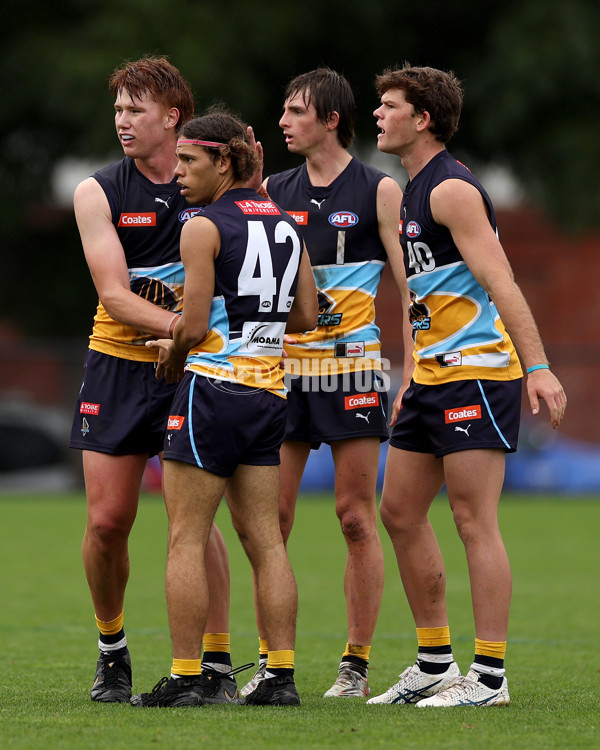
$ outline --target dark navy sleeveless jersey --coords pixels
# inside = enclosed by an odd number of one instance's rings
[[[435,222],[431,213],[430,197],[432,190],[446,179],[459,179],[470,183],[479,191],[486,206],[492,230],[496,231],[496,218],[491,199],[467,167],[453,157],[444,149],[430,160],[405,188],[401,209],[401,227],[400,236],[411,299],[409,314],[413,329],[415,369],[414,380],[425,385],[467,379],[512,380],[522,375],[516,352],[492,301],[474,277],[462,257],[448,228]]]
[[[101,186],[108,200],[113,221],[124,252],[129,274],[131,291],[159,306],[174,311],[181,310],[184,280],[183,266],[180,259],[179,242],[182,224],[200,209],[188,207],[174,178],[169,184],[154,184],[137,169],[133,158],[124,158],[96,172],[93,176]],[[129,326],[114,321],[99,302],[89,347],[103,353],[140,361],[154,361],[157,354],[143,345],[150,337]]]
[[[373,231],[377,226],[376,188],[385,174],[353,158],[344,171],[328,187],[314,186],[310,183],[306,165],[269,177],[267,187],[270,197],[293,216],[300,228],[313,267],[375,260],[386,261],[386,254],[377,231]],[[345,232],[343,242],[340,242],[339,232]]]
[[[231,189],[215,202],[203,208],[201,215],[215,223],[220,235],[220,250],[215,262],[215,288],[209,319],[209,332],[201,344],[190,352],[185,367],[205,376],[284,394],[283,372],[279,365],[282,354],[284,332],[296,291],[302,248],[302,240],[298,228],[292,218],[272,201],[263,199],[255,190],[247,188]]]
[[[377,189],[385,174],[353,158],[343,172],[327,187],[311,185],[306,165],[268,177],[267,189],[270,197],[289,212],[299,226],[309,255],[319,293],[319,323],[314,331],[297,336],[298,345],[285,348],[291,358],[303,359],[303,373],[318,375],[325,364],[331,372],[378,367],[380,355],[379,329],[375,324],[375,296],[387,256],[379,235],[377,215]],[[307,369],[309,359],[316,364]]]
[[[107,195],[113,221],[125,252],[128,267],[145,267],[179,261],[179,235],[186,215],[187,203],[181,195],[175,178],[168,184],[156,184],[147,179],[137,168],[133,159],[125,158],[100,170],[93,175]]]

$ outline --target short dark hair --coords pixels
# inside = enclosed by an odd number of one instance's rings
[[[315,108],[318,120],[326,124],[331,113],[335,111],[339,114],[339,121],[337,129],[338,140],[344,148],[349,148],[353,141],[356,116],[356,106],[354,96],[349,83],[344,76],[329,68],[323,67],[300,75],[291,80],[287,86],[285,93],[286,101],[300,93],[307,107],[311,102]]]
[[[403,68],[397,69],[388,68],[380,75],[376,77],[376,87],[380,96],[390,89],[398,89],[403,91],[406,101],[413,106],[418,115],[428,111],[431,118],[430,131],[440,143],[447,143],[457,130],[462,106],[463,94],[460,82],[452,71],[448,72],[429,67],[413,67],[405,62]]]
[[[116,97],[122,90],[126,90],[130,95],[139,98],[144,94],[150,94],[154,100],[166,109],[174,107],[179,110],[179,116],[178,125],[190,119],[194,113],[194,98],[190,87],[177,68],[170,63],[166,57],[153,57],[147,56],[135,61],[130,61],[115,69],[109,80],[109,89],[112,95]]]
[[[223,145],[212,147],[203,147],[215,162],[221,155],[230,157],[233,170],[236,179],[246,181],[250,179],[260,165],[260,159],[251,145],[247,130],[247,125],[221,105],[217,105],[209,108],[204,114],[185,123],[181,129],[180,136],[187,139],[215,142]]]

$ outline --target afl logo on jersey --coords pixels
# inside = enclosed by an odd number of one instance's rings
[[[352,212],[348,211],[339,211],[331,214],[328,218],[330,224],[340,229],[346,229],[357,224],[359,220],[358,216]]]
[[[421,234],[421,229],[418,223],[414,221],[411,221],[407,224],[405,233],[408,237],[413,238],[417,237]]]
[[[202,208],[188,207],[180,212],[178,218],[181,223],[185,223],[190,219],[202,212]]]

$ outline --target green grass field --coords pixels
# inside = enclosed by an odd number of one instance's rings
[[[80,546],[85,517],[85,501],[82,495],[67,496],[0,496],[0,635],[3,649],[0,676],[0,748],[131,749],[158,747],[263,748],[505,748],[600,748],[599,563],[600,498],[575,499],[505,496],[501,509],[501,522],[513,569],[514,589],[507,667],[512,703],[508,708],[419,710],[412,706],[366,706],[361,699],[324,700],[321,696],[334,679],[346,637],[342,575],[345,551],[330,497],[303,497],[289,548],[300,594],[295,679],[304,704],[299,708],[224,706],[174,710],[146,710],[124,705],[98,705],[88,699],[97,653],[93,613],[80,560]],[[149,690],[170,668],[171,656],[163,589],[166,542],[166,520],[161,498],[146,495],[142,501],[131,542],[132,568],[125,611],[128,639],[134,666],[134,691]],[[382,531],[386,562],[386,583],[382,609],[371,652],[370,683],[374,693],[383,692],[416,657],[415,635],[388,538]],[[447,563],[449,612],[455,655],[464,672],[473,656],[473,626],[464,556],[444,497],[435,502],[431,513]],[[254,624],[249,567],[232,529],[226,508],[220,508],[218,520],[229,546],[232,575],[231,647],[235,666],[256,659],[258,641]],[[240,674],[240,686],[253,673]]]

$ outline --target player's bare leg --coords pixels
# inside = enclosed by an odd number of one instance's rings
[[[132,675],[131,664],[124,627],[123,611],[125,591],[129,575],[128,539],[137,511],[140,486],[147,459],[147,454],[117,456],[91,451],[83,451],[83,463],[87,497],[87,522],[82,547],[82,559],[95,611],[97,625],[100,631],[99,642],[100,653],[90,697],[98,702],[127,702],[131,695]]]
[[[342,656],[337,679],[331,688],[325,693],[325,697],[367,697],[370,692],[367,677],[371,643],[379,612],[383,590],[384,574],[383,554],[377,526],[376,487],[380,440],[373,436],[332,442],[331,446],[335,468],[335,485],[336,511],[347,547],[347,554],[344,577],[348,630],[348,640]]]
[[[281,463],[279,469],[280,485],[279,508],[279,523],[284,545],[286,545],[294,523],[296,503],[303,474],[311,449],[309,443],[294,441],[284,441],[280,450],[280,457]],[[256,581],[253,573],[254,602],[256,619],[261,647],[259,658],[259,666],[251,680],[240,691],[242,695],[246,695],[253,691],[264,675],[267,657],[266,647],[267,643],[266,632],[263,626],[257,602],[256,591]]]
[[[427,515],[432,502],[444,484],[442,461],[429,454],[401,450],[389,446],[380,509],[382,521],[391,539],[408,602],[417,628],[444,626],[448,624],[445,599],[446,577],[443,560],[436,537]]]
[[[128,538],[137,513],[140,487],[148,456],[144,454],[117,456],[91,451],[83,451],[83,464],[87,498],[87,523],[82,546],[82,558],[96,614],[100,620],[111,621],[123,611],[124,596],[129,574]]]
[[[505,451],[488,449],[457,452],[443,458],[449,499],[457,529],[465,547],[469,571],[476,633],[474,660],[467,675],[459,677],[444,689],[417,703],[420,708],[468,705],[487,706],[501,706],[510,704],[510,699],[504,665],[511,593],[511,575],[508,559],[498,526],[497,511],[504,478],[505,462]]]
[[[270,650],[294,649],[297,600],[296,584],[280,531],[278,510],[279,500],[278,466],[250,466],[240,465],[229,482],[227,498],[232,515],[233,523],[252,565],[256,577],[258,605]]]
[[[310,444],[303,442],[285,440],[282,445],[280,451],[280,481],[279,514],[281,534],[286,545],[292,530],[295,518],[295,511],[302,478],[311,449]]]
[[[215,633],[229,633],[230,593],[230,579],[229,560],[226,546],[222,534],[214,523],[211,528],[205,554],[205,562],[208,576],[209,598],[209,611],[206,626],[206,632]]]
[[[225,488],[226,479],[187,463],[166,460],[164,470],[164,492],[169,524],[169,539],[166,575],[166,593],[174,660],[200,660],[202,648],[202,638],[208,617],[209,601],[209,590],[205,561],[205,552],[212,526],[212,522]]]
[[[279,466],[250,466],[240,465],[228,484],[227,500],[232,514],[232,521],[251,563],[256,581],[256,593],[258,608],[268,644],[268,657],[264,678],[253,691],[243,699],[246,703],[260,705],[298,705],[300,701],[294,682],[294,655],[297,609],[297,592],[296,585],[279,526]]]
[[[209,590],[209,608],[205,634],[209,634],[208,638],[212,641],[216,639],[229,642],[230,588],[230,574],[228,552],[222,535],[217,526],[213,523],[205,551],[205,560]],[[219,654],[209,653],[207,658],[211,663],[217,658],[223,665],[223,671],[231,671],[231,665],[230,650]],[[164,464],[160,453],[161,462],[164,471]],[[205,651],[207,646],[204,642]],[[208,648],[212,648],[209,643]]]
[[[358,438],[344,441],[338,441],[332,444],[332,451],[335,467],[335,483],[336,511],[348,549],[344,580],[347,607],[349,643],[370,645],[375,628],[382,598],[384,575],[383,553],[377,526],[376,485],[380,442],[378,438]]]
[[[505,473],[505,453],[501,450],[472,450],[449,454],[443,458],[449,500],[458,532],[465,547],[469,572],[475,624],[475,637],[486,641],[501,642],[506,641],[507,635],[512,583],[509,561],[498,524],[498,506]]]
[[[416,662],[402,671],[397,682],[385,692],[370,699],[367,704],[400,704],[414,703],[442,691],[460,677],[460,671],[453,658],[447,617],[445,596],[446,580],[443,559],[434,533],[427,516],[431,504],[444,483],[442,460],[428,454],[400,450],[389,446],[380,511],[382,520],[391,538],[404,587],[417,629],[418,652]]]

